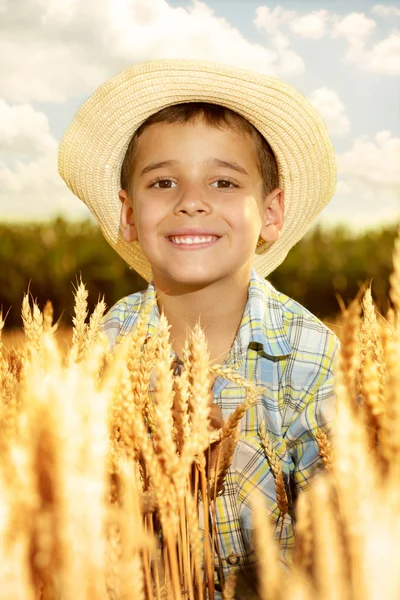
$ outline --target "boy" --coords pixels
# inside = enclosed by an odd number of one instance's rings
[[[98,220],[108,241],[149,283],[148,289],[121,299],[104,318],[103,326],[112,347],[132,330],[142,306],[153,297],[158,301],[151,314],[148,335],[154,335],[161,310],[167,315],[178,370],[187,332],[199,321],[206,334],[212,362],[234,365],[241,375],[267,388],[257,405],[243,417],[237,449],[222,492],[217,501],[217,524],[223,569],[245,570],[251,563],[251,514],[247,499],[249,491],[256,486],[263,493],[270,512],[277,519],[279,514],[273,478],[260,445],[259,426],[263,419],[281,462],[291,509],[285,519],[281,543],[282,556],[289,564],[293,547],[293,493],[306,488],[322,468],[314,432],[319,427],[327,429],[333,417],[332,363],[339,343],[335,335],[301,305],[274,289],[264,278],[279,265],[333,195],[335,186],[335,161],[333,148],[323,121],[311,104],[297,91],[281,81],[244,70],[208,62],[175,59],[149,62],[128,69],[106,83],[82,106],[61,143],[58,169],[72,191],[88,205]],[[244,399],[244,389],[218,377],[212,387],[214,427]]]

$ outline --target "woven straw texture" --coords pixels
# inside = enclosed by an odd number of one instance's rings
[[[280,184],[285,193],[284,225],[280,238],[265,250],[256,250],[253,263],[255,270],[264,278],[285,259],[288,252],[301,238],[334,194],[336,182],[336,166],[333,146],[322,118],[310,102],[294,88],[278,79],[242,69],[207,61],[179,59],[167,59],[141,63],[125,70],[105,83],[81,106],[64,136],[59,148],[58,169],[71,191],[87,205],[98,221],[105,237],[114,249],[148,282],[152,277],[151,267],[137,242],[128,243],[123,240],[119,231],[121,204],[119,198],[121,166],[131,137],[140,125],[152,114],[170,105],[196,101],[220,104],[242,115],[267,139],[275,154],[279,168]]]

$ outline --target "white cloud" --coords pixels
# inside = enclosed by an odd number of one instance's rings
[[[41,156],[26,162],[16,161],[10,166],[0,159],[0,218],[1,222],[25,220],[45,220],[58,216],[63,216],[68,219],[78,219],[87,218],[90,214],[88,208],[76,197],[69,190],[57,173],[57,157],[55,152],[54,154]]]
[[[49,185],[53,186],[56,182],[54,164],[54,156],[42,156],[32,160],[25,162],[19,160],[13,161],[12,167],[8,167],[4,162],[0,162],[0,187],[3,191],[24,193],[26,194],[27,204],[26,208],[29,210],[28,205],[30,196],[32,192],[44,192]]]
[[[392,31],[387,37],[380,41],[372,44],[370,48],[366,47],[367,39],[374,33],[376,26],[376,22],[372,19],[368,18],[364,13],[351,13],[344,17],[336,16],[331,35],[335,38],[341,37],[347,40],[348,44],[346,55],[347,62],[354,65],[362,70],[389,75],[400,75],[400,31]]]
[[[338,156],[338,170],[340,175],[345,175],[348,182],[362,182],[368,185],[373,186],[393,187],[400,192],[400,138],[394,136],[388,131],[380,131],[372,139],[367,135],[357,138],[354,142],[352,148],[348,151]]]
[[[31,106],[26,104],[12,106],[0,98],[0,120],[1,124],[0,133],[0,156],[9,155],[15,155],[32,156],[43,153],[54,152],[57,147],[57,142],[51,133],[48,120],[45,114],[36,110]]]
[[[320,113],[326,125],[329,132],[332,136],[344,136],[350,131],[350,121],[348,117],[344,106],[339,97],[337,92],[324,86],[315,90],[310,94],[309,99]]]
[[[328,205],[323,211],[318,219],[318,223],[330,226],[345,224],[351,230],[357,233],[386,226],[390,226],[400,221],[400,205],[398,197],[394,192],[380,191],[376,192],[363,185],[351,187],[345,194],[341,193],[339,186],[337,192]]]
[[[275,52],[280,75],[285,75],[298,74],[304,71],[305,67],[304,62],[300,55],[289,49],[290,41],[288,37],[281,33],[280,29],[282,25],[293,19],[296,14],[296,11],[287,11],[279,6],[272,9],[265,6],[261,6],[256,9],[256,16],[253,22],[257,29],[265,34],[267,42]]]
[[[289,25],[291,30],[295,33],[303,37],[309,38],[317,40],[324,37],[327,31],[327,25],[329,17],[329,12],[323,9],[322,10],[314,11],[298,17],[291,21]]]
[[[297,11],[289,11],[278,5],[273,9],[266,6],[261,6],[256,9],[256,16],[254,22],[258,30],[262,30],[269,34],[275,34],[279,32],[281,28],[281,26],[291,21],[297,15]]]
[[[380,131],[372,138],[366,135],[356,139],[351,149],[337,156],[338,172],[338,183],[335,196],[324,212],[321,220],[333,222],[345,221],[356,229],[381,225],[385,222],[392,223],[400,218],[400,171],[398,167],[400,163],[400,137],[395,137],[388,131]]]
[[[342,17],[322,9],[302,14],[295,10],[287,10],[279,5],[272,8],[261,6],[256,9],[254,24],[257,29],[265,34],[265,44],[252,43],[226,19],[218,16],[204,1],[194,0],[186,7],[173,7],[165,0],[66,0],[20,0],[1,4],[0,37],[0,55],[8,59],[0,61],[0,87],[5,98],[12,102],[62,102],[71,97],[88,95],[99,85],[109,77],[135,62],[172,57],[199,58],[222,62],[256,70],[272,75],[285,77],[302,73],[305,67],[302,57],[292,49],[288,33],[317,40],[322,38],[332,25],[332,36],[345,38],[349,45],[347,60],[360,68],[396,75],[400,69],[398,33],[394,33],[367,51],[364,43],[375,27],[375,22],[363,13],[351,13]]]
[[[351,194],[353,190],[353,188],[347,183],[343,180],[339,180],[337,181],[336,190],[336,195],[340,195],[347,196]]]
[[[400,75],[400,31],[393,31],[389,36],[380,42],[374,45],[371,51],[366,53],[365,69],[375,72],[390,75]]]
[[[362,70],[389,75],[400,75],[400,31],[392,31],[385,39],[370,42],[377,29],[376,21],[362,12],[353,12],[343,15],[323,9],[301,14],[299,11],[286,9],[278,5],[274,9],[264,5],[257,8],[254,23],[257,29],[264,32],[271,48],[280,51],[280,62],[283,74],[300,73],[305,69],[303,59],[290,48],[291,40],[284,32],[288,31],[295,35],[314,40],[319,40],[329,34],[332,39],[344,39],[347,43],[345,59],[348,63]],[[393,6],[381,5],[376,5],[371,12],[379,15],[396,16],[400,11]]]
[[[27,105],[10,105],[0,98],[0,121],[3,125],[0,129],[0,214],[1,221],[17,217],[43,218],[62,213],[69,216],[83,216],[87,208],[82,209],[82,203],[71,194],[57,173],[57,151],[58,143],[51,133],[48,120],[45,114]]]
[[[371,12],[371,13],[376,14],[376,15],[381,17],[400,16],[400,8],[396,7],[393,5],[389,5],[377,4],[372,7]]]
[[[20,2],[7,4],[0,23],[0,55],[8,58],[0,62],[0,88],[7,100],[14,102],[48,101],[60,102],[77,95],[88,95],[105,80],[133,63],[156,59],[177,57],[206,59],[252,69],[277,76],[300,71],[304,66],[301,59],[291,51],[280,40],[262,45],[250,42],[224,18],[217,16],[205,2],[194,0],[187,8],[170,6],[166,0],[77,0],[18,0]]]
[[[348,41],[350,45],[357,45],[365,40],[372,33],[376,26],[375,20],[369,18],[363,13],[352,12],[345,16],[336,15],[335,18],[332,30],[332,38],[343,37]]]
[[[58,23],[67,24],[72,18],[76,9],[76,0],[38,0],[37,4],[42,10],[41,21],[44,25],[48,22],[54,25]]]

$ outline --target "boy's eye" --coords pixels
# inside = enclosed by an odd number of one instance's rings
[[[160,184],[158,189],[171,189],[171,186],[166,185],[168,186],[160,185],[163,184],[170,184],[174,183],[172,180],[163,178],[157,178],[154,182],[149,185],[149,187],[156,187],[156,184]],[[215,182],[212,183],[219,183],[221,182],[228,185],[221,186],[223,187],[221,188],[229,189],[229,184],[235,187],[239,187],[234,182],[229,179],[220,179]]]
[[[230,184],[235,187],[239,187],[234,182],[229,179],[220,179],[215,183],[223,182],[221,183],[228,184],[228,185],[225,186],[225,185],[222,187],[228,188],[229,185]]]
[[[171,180],[167,179],[156,178],[155,182],[154,182],[149,185],[149,187],[156,187],[156,184],[173,183]],[[160,189],[169,189],[170,186],[166,186],[160,185]]]

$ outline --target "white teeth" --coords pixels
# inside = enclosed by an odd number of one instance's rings
[[[197,236],[193,237],[174,236],[170,238],[174,243],[179,244],[189,244],[206,243],[216,239],[216,236],[207,236],[201,237]]]

